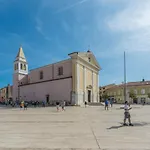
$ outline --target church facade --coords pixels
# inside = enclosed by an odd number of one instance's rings
[[[74,52],[67,55],[71,58],[55,63],[44,66],[28,71],[28,64],[21,46],[14,62],[13,87],[13,100],[19,99],[17,100],[23,99],[29,101],[37,101],[35,100],[41,101],[45,100],[48,103],[65,100],[67,102],[73,105],[83,105],[85,101],[89,102],[99,102],[99,76],[100,66],[96,59],[94,55],[91,51],[83,52]]]

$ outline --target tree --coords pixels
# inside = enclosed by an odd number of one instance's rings
[[[108,99],[108,95],[106,93],[102,95],[102,98],[103,100]]]
[[[148,98],[150,98],[150,93],[148,93]]]
[[[132,91],[129,92],[129,97],[132,99],[136,99],[136,94]]]

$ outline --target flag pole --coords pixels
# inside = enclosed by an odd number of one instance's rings
[[[126,55],[124,50],[124,103],[126,100]]]

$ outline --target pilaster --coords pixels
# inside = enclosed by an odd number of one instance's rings
[[[97,102],[99,102],[100,101],[99,96],[99,74],[97,74]]]
[[[87,99],[87,95],[86,86],[87,86],[86,79],[86,67],[84,67],[84,101],[88,100]]]
[[[76,63],[76,102],[75,102],[78,106],[79,104],[79,90],[80,82],[80,78],[79,65],[80,64]]]
[[[94,84],[94,72],[92,70],[92,96],[91,94],[92,98],[92,102],[94,102],[94,92],[96,91],[93,90]]]

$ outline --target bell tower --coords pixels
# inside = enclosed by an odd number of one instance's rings
[[[14,69],[13,78],[13,99],[15,102],[16,98],[18,101],[20,97],[19,85],[20,81],[28,74],[28,64],[23,51],[22,46],[20,46],[19,50],[14,62],[14,67],[13,71]]]

